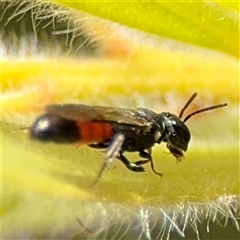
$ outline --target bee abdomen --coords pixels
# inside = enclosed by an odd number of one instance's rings
[[[109,139],[112,135],[113,133],[111,124],[102,122],[77,122],[78,130],[79,128],[79,133],[81,137],[81,141],[88,144],[91,143],[99,143],[104,142]]]
[[[37,118],[32,127],[30,131],[30,137],[37,140],[46,141],[44,142],[50,141],[58,143],[72,143],[77,142],[86,144],[93,143],[98,143],[103,142],[109,139],[112,135],[112,128],[111,124],[102,122],[80,122],[61,117],[57,115],[49,113],[47,113]]]
[[[33,139],[44,141],[50,141],[58,143],[71,143],[79,141],[80,136],[78,127],[75,121],[60,117],[56,115],[48,113],[47,113],[36,119],[36,120],[31,128],[30,133],[30,137]]]

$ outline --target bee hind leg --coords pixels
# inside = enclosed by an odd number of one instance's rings
[[[117,158],[120,153],[123,142],[125,138],[123,134],[116,134],[107,148],[105,152],[105,158],[103,163],[95,179],[89,187],[94,187],[101,177],[104,171],[107,166],[108,163],[111,162],[112,159]],[[96,145],[92,145],[89,147],[93,147],[98,148],[102,146],[97,144]]]
[[[88,144],[89,147],[99,149],[103,149],[107,148],[107,144],[103,143],[95,143],[97,144],[94,143],[92,144]]]

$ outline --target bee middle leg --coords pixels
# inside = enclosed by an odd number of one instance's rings
[[[161,177],[163,177],[163,174],[159,172],[156,171],[154,167],[153,160],[151,154],[151,149],[149,149],[148,152],[142,151],[139,152],[139,156],[143,158],[146,158],[146,160],[140,160],[134,163],[139,166],[140,165],[146,164],[146,163],[150,162],[151,167],[153,172]]]
[[[144,172],[145,170],[141,165],[140,167],[141,163],[140,165],[135,163],[131,163],[121,152],[116,158],[120,160],[121,160],[122,163],[130,170],[136,172]]]

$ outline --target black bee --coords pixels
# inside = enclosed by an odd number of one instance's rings
[[[154,173],[162,177],[162,173],[157,172],[154,167],[153,160],[151,154],[151,148],[157,143],[166,142],[166,145],[172,155],[176,158],[177,162],[181,162],[184,156],[183,152],[187,151],[191,136],[190,132],[185,123],[192,116],[202,112],[222,107],[227,106],[227,103],[216,105],[201,109],[190,114],[183,120],[181,119],[185,110],[197,95],[195,92],[183,108],[178,116],[168,112],[156,113],[146,108],[128,109],[98,106],[90,106],[79,104],[73,104],[51,105],[47,106],[44,114],[37,118],[30,130],[30,138],[45,142],[48,141],[59,143],[73,143],[77,142],[81,144],[86,144],[93,148],[105,149],[105,159],[101,168],[93,185],[99,180],[106,166],[112,159],[117,158],[130,170],[136,172],[144,172],[143,165],[149,162]],[[130,162],[124,155],[124,151],[133,152],[137,151],[142,159],[134,163]]]

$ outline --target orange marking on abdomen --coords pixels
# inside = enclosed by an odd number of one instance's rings
[[[81,139],[80,141],[84,143],[98,143],[103,142],[109,139],[112,135],[112,128],[111,124],[107,123],[93,122],[85,122],[87,123],[78,122],[77,125],[78,126]]]

